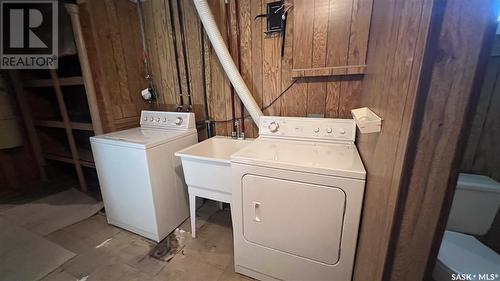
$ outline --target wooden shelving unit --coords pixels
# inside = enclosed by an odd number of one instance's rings
[[[24,80],[22,71],[15,74],[11,75],[13,82],[21,86],[16,87],[27,104],[26,108],[30,110],[38,140],[41,145],[42,157],[48,160],[56,161],[74,165],[80,186],[82,191],[87,191],[87,185],[84,173],[82,167],[95,168],[89,144],[78,145],[75,139],[75,135],[80,131],[89,132],[94,135],[94,128],[90,112],[75,112],[72,107],[82,107],[82,104],[88,104],[85,96],[68,98],[67,95],[73,95],[73,92],[69,91],[64,92],[62,88],[68,86],[77,87],[81,87],[80,91],[84,91],[85,87],[84,81],[81,76],[63,77],[59,77],[58,73],[55,69],[46,71],[40,70],[40,77],[45,77],[47,71],[50,75],[50,79],[45,78]],[[75,121],[76,116],[80,119],[87,119],[88,122]],[[32,71],[29,76],[36,75]],[[70,102],[77,105],[68,104]]]
[[[43,156],[47,159],[62,162],[66,163],[73,164],[75,163],[71,157],[69,156],[63,156],[55,154],[47,153]],[[79,160],[80,165],[86,167],[91,168],[95,168],[95,165],[92,159],[92,161]]]
[[[103,133],[92,76],[79,21],[77,5],[67,4],[66,7],[70,15],[78,53],[74,55],[59,58],[59,70],[43,70],[13,71],[9,72],[23,114],[31,141],[35,143],[34,150],[42,171],[46,160],[56,161],[70,164],[74,166],[80,187],[82,191],[87,192],[87,181],[82,167],[95,168],[90,146],[89,137],[94,135]]]
[[[27,88],[46,87],[50,87],[54,86],[52,79],[32,79],[34,80],[29,80],[23,81],[23,86]],[[80,76],[76,76],[72,77],[61,77],[59,78],[59,82],[61,86],[74,86],[83,85],[84,83],[83,78]]]
[[[34,122],[36,126],[41,127],[61,128],[65,128],[65,126],[64,122],[60,121],[46,120],[35,120]],[[80,130],[93,131],[92,123],[72,122],[70,122],[70,127],[75,130]]]

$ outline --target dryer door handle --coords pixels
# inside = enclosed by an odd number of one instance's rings
[[[254,207],[254,221],[256,222],[260,222],[261,220],[260,210],[261,208],[261,203],[256,201],[253,201],[252,203]]]

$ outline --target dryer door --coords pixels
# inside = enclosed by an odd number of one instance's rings
[[[242,178],[243,232],[244,238],[248,241],[269,248],[304,258],[328,264],[335,264],[339,260],[341,236],[343,224],[346,196],[344,192],[338,188],[247,174]]]

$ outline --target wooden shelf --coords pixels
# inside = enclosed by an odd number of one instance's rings
[[[66,163],[75,164],[72,157],[71,153],[69,149],[62,146],[57,146],[57,145],[50,148],[47,148],[44,154],[44,158],[52,160]],[[78,161],[80,165],[91,168],[95,168],[92,152],[90,148],[78,147],[78,153],[79,157]]]
[[[44,175],[45,158],[75,165],[74,166],[80,187],[83,192],[87,192],[87,185],[82,166],[95,168],[89,141],[89,136],[103,133],[93,79],[86,46],[83,38],[77,4],[66,4],[65,6],[70,15],[74,38],[77,49],[77,54],[60,58],[58,70],[50,69],[46,71],[25,71],[23,76],[17,71],[12,71],[16,95],[22,108],[23,116],[30,134],[30,141],[37,144],[32,148],[36,154],[41,174]],[[32,109],[28,103],[27,96],[34,99]],[[42,149],[41,141],[46,144]],[[25,77],[24,82],[19,77]],[[34,121],[32,116],[38,117]],[[38,114],[31,114],[32,111]],[[35,126],[39,127],[37,131]]]
[[[43,120],[35,120],[34,122],[36,126],[42,127],[61,128],[65,128],[64,123],[63,121]],[[70,123],[72,129],[79,130],[89,131],[93,131],[93,127],[91,123],[73,122]]]
[[[338,66],[332,67],[312,68],[296,69],[292,69],[292,78],[307,77],[313,77],[332,76],[353,75],[364,74],[366,70],[367,65],[352,65],[350,66]]]
[[[27,80],[23,82],[23,86],[27,88],[42,87],[51,87],[55,84],[53,84],[53,80],[49,78],[50,79],[41,79]],[[67,86],[84,85],[84,84],[82,76],[75,76],[71,77],[60,77],[59,80],[61,86]]]
[[[45,153],[44,155],[46,159],[62,162],[71,164],[75,164],[74,163],[73,159],[69,156],[65,156],[54,154],[49,153]],[[92,162],[84,160],[79,160],[80,165],[82,166],[91,168],[95,168],[95,164]]]

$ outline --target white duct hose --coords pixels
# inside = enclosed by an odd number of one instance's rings
[[[227,48],[219,30],[206,0],[193,0],[194,3],[209,39],[217,55],[224,70],[240,99],[256,124],[259,125],[259,118],[264,115],[245,83],[238,70]]]

